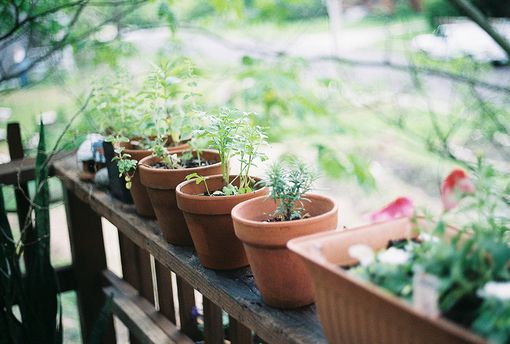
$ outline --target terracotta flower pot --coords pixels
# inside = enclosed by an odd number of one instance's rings
[[[221,166],[219,162],[208,166],[203,166],[194,168],[178,169],[164,169],[151,167],[161,160],[156,157],[150,156],[141,160],[138,167],[140,179],[142,187],[146,188],[148,196],[155,212],[160,228],[164,237],[169,243],[177,245],[193,245],[192,241],[181,210],[177,206],[175,189],[177,185],[184,181],[187,175],[197,173],[202,176],[213,175],[221,172]],[[218,153],[211,150],[206,150],[202,152],[201,157],[207,160],[220,161]],[[184,150],[181,150],[178,154],[182,154]]]
[[[329,343],[352,343],[367,344],[383,342],[396,343],[415,343],[419,344],[436,343],[440,344],[455,343],[480,343],[484,342],[480,337],[444,318],[426,316],[412,307],[412,305],[384,291],[373,284],[360,280],[340,267],[357,263],[348,253],[348,248],[355,244],[365,244],[376,250],[384,249],[390,240],[415,237],[417,232],[412,230],[414,225],[407,217],[384,222],[353,229],[312,235],[292,240],[288,243],[288,247],[302,258],[309,272],[313,282],[319,316]],[[449,228],[448,232],[453,233],[455,229]]]
[[[196,249],[202,265],[207,268],[225,270],[244,267],[249,264],[242,244],[235,235],[230,211],[238,204],[249,199],[265,195],[268,189],[264,188],[251,193],[232,196],[202,196],[206,191],[204,183],[198,184],[191,180],[178,185],[176,190],[178,207],[182,210]],[[223,186],[222,176],[218,175],[206,178],[208,187],[210,191],[220,190]],[[232,180],[237,176],[229,176]],[[261,179],[253,178],[258,181]]]
[[[154,218],[156,216],[145,187],[141,183],[138,168],[133,175],[131,182],[131,188],[130,190],[135,208],[137,213],[142,216]],[[131,158],[140,162],[144,158],[152,154],[151,150],[138,149],[130,143],[122,143],[121,145],[125,147],[124,152],[131,155]],[[168,147],[168,151],[179,151],[189,147],[186,143]]]
[[[300,220],[277,222],[265,222],[276,209],[276,205],[273,200],[263,196],[239,204],[231,211],[236,234],[243,242],[256,283],[266,304],[280,308],[294,308],[314,303],[312,284],[304,265],[296,254],[287,249],[286,244],[291,239],[304,235],[336,229],[337,224],[338,210],[334,201],[328,197],[312,194],[305,195],[311,202],[304,202],[305,209],[312,217]]]

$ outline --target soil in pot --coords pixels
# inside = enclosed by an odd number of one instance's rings
[[[141,183],[138,167],[131,179],[131,187],[130,191],[136,211],[139,215],[152,218],[156,216],[153,208],[146,188]],[[145,149],[135,140],[132,140],[128,143],[121,143],[124,147],[124,152],[131,155],[131,158],[136,160],[139,162],[144,158],[152,154],[151,150]],[[189,148],[188,147],[187,143],[174,145],[170,141],[168,151],[178,151]]]
[[[232,214],[236,235],[240,238],[244,245],[256,284],[260,291],[264,302],[271,306],[279,308],[295,308],[314,303],[314,297],[311,280],[302,261],[296,254],[287,249],[286,244],[290,240],[304,235],[332,230],[337,227],[338,211],[335,202],[330,198],[309,193],[306,198],[312,201],[304,204],[307,217],[299,220],[285,221],[272,221],[271,215],[276,209],[276,205],[273,200],[266,197],[260,197],[244,202],[233,209]]]
[[[179,184],[176,190],[178,207],[182,210],[201,263],[205,267],[220,270],[236,269],[247,266],[248,262],[243,246],[235,234],[231,216],[231,211],[237,204],[250,199],[267,194],[267,189],[263,188],[251,193],[231,196],[208,196],[204,183],[198,184],[192,180]],[[223,180],[221,175],[206,178],[208,188],[211,193],[215,190],[220,190],[223,186]],[[238,186],[238,179],[234,176],[230,176],[230,180]],[[261,180],[254,177],[255,182]]]
[[[109,188],[114,197],[120,200],[125,203],[134,203],[130,192],[125,186],[125,182],[123,178],[119,177],[119,172],[116,161],[112,161],[115,155],[114,148],[111,142],[104,141],[103,145],[109,181]]]
[[[170,169],[160,162],[159,158],[150,156],[141,160],[138,169],[141,183],[146,189],[149,197],[161,230],[164,237],[169,243],[177,245],[193,245],[183,214],[177,206],[175,189],[180,183],[184,181],[187,175],[194,173],[204,176],[217,174],[221,172],[221,167],[218,154],[215,151],[205,150],[201,152],[201,162],[197,163],[195,154],[193,159],[189,161],[185,161],[183,165],[188,168],[176,169]],[[183,154],[182,150],[176,154]]]

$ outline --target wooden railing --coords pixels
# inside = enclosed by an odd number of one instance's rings
[[[107,192],[94,185],[80,181],[78,177],[79,168],[75,156],[66,156],[52,163],[52,171],[64,184],[64,196],[73,264],[58,270],[58,277],[64,290],[76,290],[83,338],[87,338],[105,300],[105,295],[113,295],[113,313],[129,328],[130,343],[192,343],[203,339],[207,343],[223,343],[226,339],[232,343],[324,343],[325,339],[313,306],[284,311],[272,308],[263,304],[249,268],[221,272],[207,269],[201,266],[193,248],[169,245],[163,238],[155,220],[145,219],[136,214],[133,206],[118,201]],[[122,278],[107,269],[105,246],[113,243],[103,241],[101,217],[105,218],[117,227],[122,268]],[[195,289],[201,294],[203,299],[203,332],[199,328],[195,313]],[[14,161],[8,166],[0,167],[0,183],[8,184],[1,171],[7,171],[14,166],[22,166],[28,175],[32,173],[26,162]],[[105,339],[106,343],[115,343],[115,331],[111,321]],[[223,322],[223,311],[228,314],[229,323],[226,331]],[[173,284],[178,288],[174,294]]]

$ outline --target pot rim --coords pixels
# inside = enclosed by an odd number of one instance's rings
[[[154,173],[158,173],[163,174],[187,171],[191,172],[189,174],[199,171],[201,171],[208,168],[215,167],[221,164],[220,160],[216,163],[210,165],[194,167],[182,169],[163,169],[155,168],[148,164],[144,163],[150,160],[155,159],[161,160],[159,158],[154,156],[152,154],[146,157],[145,157],[138,162],[138,168],[147,172]],[[205,152],[213,154],[219,154],[216,150],[209,149],[205,149],[200,152]],[[170,153],[176,154],[183,153],[189,150],[187,149],[181,149],[179,150],[173,151]],[[191,151],[195,152],[196,150]]]
[[[248,194],[243,194],[223,196],[218,196],[218,197],[199,195],[193,194],[189,194],[182,191],[182,188],[191,183],[195,183],[194,179],[182,182],[175,188],[177,197],[180,197],[184,199],[198,201],[206,201],[213,202],[211,201],[229,200],[233,200],[237,198],[241,198]],[[205,181],[219,178],[223,178],[222,174],[218,174],[214,175],[204,177]],[[251,193],[251,194],[259,192],[268,188],[263,187],[256,190]],[[258,181],[263,180],[258,177],[251,176],[249,177]],[[230,178],[234,178],[238,177],[238,175],[229,175]]]
[[[259,227],[256,229],[262,230],[265,228],[272,228],[270,229],[286,226],[290,226],[294,227],[296,226],[313,224],[331,216],[338,213],[338,206],[336,201],[330,197],[318,194],[310,193],[304,195],[305,197],[312,198],[313,203],[313,199],[327,201],[333,204],[333,208],[324,213],[308,218],[296,220],[275,222],[267,222],[252,220],[241,217],[238,213],[242,208],[252,206],[252,204],[262,201],[271,200],[269,195],[260,196],[243,202],[237,205],[233,208],[231,213],[232,219],[240,223],[253,227]]]
[[[372,227],[390,223],[408,222],[411,226],[411,218],[406,216],[393,219],[367,224],[338,231],[334,231],[312,234],[292,239],[287,244],[288,249],[301,257],[301,259],[315,266],[320,269],[324,269],[344,280],[348,283],[376,296],[377,298],[398,308],[405,312],[409,312],[422,320],[458,336],[469,343],[485,343],[486,340],[470,330],[446,318],[442,315],[435,317],[429,317],[416,309],[405,300],[387,292],[383,288],[376,284],[362,279],[349,273],[341,267],[325,258],[321,252],[323,243],[332,237],[348,235],[353,232],[366,230]]]

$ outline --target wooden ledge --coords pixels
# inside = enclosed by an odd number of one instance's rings
[[[327,343],[316,313],[315,306],[310,306],[292,310],[281,310],[269,307],[264,304],[255,285],[252,273],[249,268],[240,269],[229,271],[216,271],[203,268],[192,247],[180,247],[168,244],[162,236],[155,220],[148,220],[137,215],[133,206],[122,203],[103,190],[92,184],[80,181],[78,176],[79,168],[74,156],[55,162],[55,173],[62,181],[67,191],[89,205],[93,211],[109,220],[115,226],[128,238],[140,247],[146,250],[159,262],[165,267],[174,272],[212,302],[220,307],[236,320],[252,330],[267,343],[299,343],[304,344]]]

